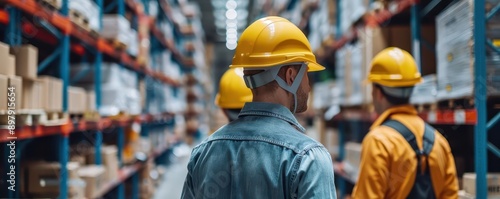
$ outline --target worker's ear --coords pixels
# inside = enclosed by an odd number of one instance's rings
[[[297,75],[297,71],[292,67],[287,67],[285,75],[286,81],[286,82],[288,85],[292,85]]]

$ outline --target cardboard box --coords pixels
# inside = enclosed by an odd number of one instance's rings
[[[57,162],[37,162],[29,165],[27,169],[28,183],[28,191],[30,194],[49,195],[54,194],[57,196],[59,192],[60,164]],[[68,179],[77,179],[78,175],[77,171],[81,165],[75,162],[68,162],[67,166],[68,174]]]
[[[115,179],[118,177],[119,164],[117,156],[118,152],[118,151],[115,145],[110,145],[106,146],[102,146],[101,149],[101,160],[102,164],[106,170],[106,172],[103,177],[103,180],[107,182],[108,181]],[[95,149],[93,148],[86,153],[86,156],[87,164],[95,164]]]
[[[31,45],[25,45],[17,47],[12,47],[10,50],[11,54],[15,55],[16,63],[16,74],[24,78],[31,79],[36,79],[37,75],[38,61],[38,49],[35,47]]]
[[[488,173],[486,177],[487,177],[487,182],[488,198],[491,199],[500,199],[500,173]],[[466,193],[473,195],[476,195],[476,174],[474,173],[465,173],[463,176],[463,187]]]
[[[41,99],[42,93],[42,88],[41,81],[37,80],[35,80],[23,79],[23,91],[22,89],[23,100],[21,106],[22,109],[41,109],[42,107]]]
[[[0,67],[0,74],[6,75],[8,76],[12,76],[16,75],[16,68],[15,57],[9,54],[5,54],[7,55],[0,55],[0,60],[3,60],[4,67]]]
[[[4,75],[11,76],[15,75],[15,57],[9,54],[10,47],[7,44],[0,42],[0,60],[4,61],[3,62],[3,67],[0,67],[0,74]]]
[[[60,79],[49,76],[43,76],[37,79],[39,79],[41,83],[41,85],[42,95],[40,99],[42,104],[42,109],[49,112],[61,112],[62,110],[62,101],[63,83]]]
[[[23,101],[23,91],[22,93],[23,86],[23,82],[21,77],[15,76],[9,76],[8,79],[8,88],[12,88],[12,86],[15,90],[15,103],[16,109],[20,109]]]
[[[0,111],[3,110],[7,110],[8,106],[7,107],[8,100],[6,96],[5,96],[8,92],[8,77],[0,74],[0,93],[2,93],[2,97],[0,97]]]
[[[110,181],[115,179],[118,178],[119,163],[117,158],[118,150],[116,146],[115,145],[111,145],[109,146],[103,146],[101,149],[101,154],[103,165],[105,166],[106,172],[105,177],[105,181]]]
[[[68,112],[71,113],[84,113],[87,109],[87,97],[86,92],[83,88],[75,87],[68,87]]]
[[[96,98],[95,91],[92,90],[87,92],[87,102],[86,111],[96,111]]]
[[[104,183],[104,174],[106,171],[104,167],[103,166],[95,165],[87,165],[89,166],[84,166],[79,169],[78,172],[78,176],[84,180],[86,184],[85,195],[85,197],[90,198],[96,198],[99,193],[100,189]]]

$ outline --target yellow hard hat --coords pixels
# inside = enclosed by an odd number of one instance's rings
[[[243,77],[243,68],[233,68],[235,69],[230,69],[225,72],[221,78],[219,86],[219,93],[216,95],[215,104],[220,107],[226,109],[240,109],[244,106],[245,102],[251,102],[253,97],[251,90],[246,86]]]
[[[280,17],[270,16],[258,20],[253,23],[244,31],[239,39],[237,47],[230,68],[241,67],[251,69],[267,68],[290,63],[298,63],[303,62],[307,63],[309,72],[324,70],[324,67],[317,63],[315,56],[312,52],[309,42],[306,37],[300,29],[288,20]]]
[[[383,50],[379,53],[372,59],[370,72],[368,76],[368,81],[379,84],[383,86],[392,87],[409,87],[414,86],[422,81],[422,78],[415,61],[411,54],[406,51],[399,48],[394,47],[390,47]]]

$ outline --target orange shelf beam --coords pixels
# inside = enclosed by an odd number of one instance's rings
[[[5,3],[9,4],[25,12],[37,17],[44,19],[59,29],[65,34],[70,34],[72,30],[73,26],[69,18],[53,12],[45,8],[40,5],[34,0],[5,0]]]
[[[5,24],[9,23],[9,13],[5,10],[0,10],[0,23]]]
[[[0,142],[6,142],[14,139],[8,138],[10,137],[15,137],[16,139],[15,140],[20,140],[46,136],[55,135],[61,134],[66,135],[70,133],[75,129],[73,129],[73,125],[68,119],[68,122],[64,124],[60,125],[52,126],[31,126],[17,127],[14,131],[15,135],[10,135],[8,129],[0,129]]]

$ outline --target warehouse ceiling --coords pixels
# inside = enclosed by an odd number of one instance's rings
[[[230,49],[236,46],[236,40],[247,25],[250,19],[249,14],[253,4],[253,0],[190,0],[199,4],[202,16],[201,18],[207,41],[212,42],[225,42],[229,49]]]

